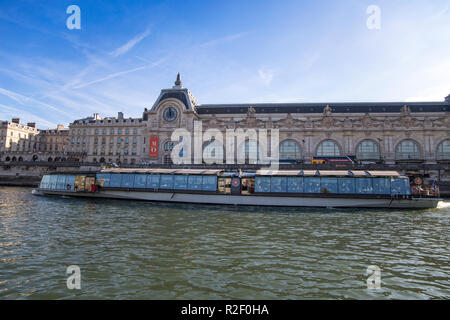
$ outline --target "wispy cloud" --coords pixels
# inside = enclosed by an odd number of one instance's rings
[[[120,47],[114,50],[111,54],[113,57],[117,57],[124,54],[130,50],[149,35],[150,33],[150,28],[147,28],[147,30],[131,39],[126,43]]]
[[[274,71],[272,70],[259,69],[258,71],[258,75],[261,80],[262,80],[265,85],[270,85],[273,79],[274,75]]]
[[[163,58],[153,63],[123,71],[110,74],[104,77],[88,82],[75,86],[74,89],[78,89],[86,87],[91,85],[94,84],[108,80],[127,74],[141,70],[148,68],[157,66],[164,62],[167,59]]]
[[[199,47],[208,47],[217,45],[230,42],[246,36],[251,33],[249,32],[242,32],[236,34],[230,35],[212,40],[209,41],[199,45]]]

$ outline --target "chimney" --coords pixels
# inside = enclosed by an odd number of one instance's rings
[[[36,123],[34,122],[28,122],[27,125],[29,127],[36,128]]]
[[[12,122],[18,124],[20,124],[20,118],[12,118]]]
[[[64,125],[58,124],[57,126],[57,130],[63,130],[64,129]]]
[[[118,118],[119,120],[123,120],[124,116],[123,112],[118,112]]]
[[[100,117],[98,113],[94,113],[93,117],[95,121],[96,120],[100,120]]]

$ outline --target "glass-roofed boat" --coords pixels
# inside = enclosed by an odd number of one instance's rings
[[[32,191],[37,195],[54,195],[156,201],[188,203],[246,205],[267,206],[311,207],[369,207],[392,208],[435,208],[440,200],[437,188],[429,188],[426,193],[412,194],[409,178],[394,171],[320,170],[285,170],[229,171],[216,169],[130,169],[114,168],[95,172],[57,173],[44,175],[38,188]]]

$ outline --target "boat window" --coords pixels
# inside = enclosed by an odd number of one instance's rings
[[[255,180],[255,192],[270,192],[271,177],[256,177]]]
[[[42,179],[40,184],[40,188],[44,189],[48,189],[49,187],[50,176],[48,175],[44,175]]]
[[[171,175],[161,175],[159,188],[164,189],[172,189],[173,187],[173,176]]]
[[[57,184],[57,189],[60,190],[65,190],[66,188],[66,175],[58,175]]]
[[[399,178],[397,179],[393,179],[391,182],[391,194],[398,194],[409,195],[410,193],[410,187],[408,178]]]
[[[202,190],[207,191],[216,191],[217,189],[217,176],[203,176],[202,183]]]
[[[201,190],[202,188],[202,176],[198,176],[192,175],[188,177],[188,189],[191,190]]]
[[[304,180],[304,192],[307,193],[321,193],[320,184],[320,178],[318,177],[305,177]]]
[[[122,176],[121,187],[128,188],[132,188],[134,183],[134,174],[122,174]]]
[[[390,194],[391,187],[390,182],[390,178],[373,178],[373,190],[375,194]]]
[[[339,193],[344,194],[354,194],[355,192],[355,187],[354,178],[339,178],[338,181],[338,187]]]
[[[68,175],[66,178],[66,190],[71,190],[73,191],[74,189],[76,176],[74,175]]]
[[[100,186],[104,187],[108,187],[110,186],[110,182],[111,174],[97,174],[97,181]]]
[[[186,190],[187,188],[187,180],[188,176],[186,175],[175,175],[174,178],[174,184],[173,188],[177,190]]]
[[[145,188],[146,186],[147,176],[144,174],[136,174],[134,180],[134,188]]]
[[[287,192],[296,193],[303,193],[303,178],[301,177],[288,177],[287,184]]]
[[[159,187],[160,179],[160,175],[148,175],[147,178],[147,188],[149,188],[158,189]]]
[[[121,186],[122,174],[111,174],[110,183],[110,187],[119,187]]]
[[[337,178],[329,177],[325,178],[321,178],[321,191],[324,193],[338,193],[338,185]]]
[[[287,178],[285,177],[271,177],[271,183],[270,188],[271,192],[287,192]]]
[[[372,178],[356,178],[355,181],[355,185],[357,193],[368,194],[369,194],[373,193],[372,182]]]
[[[50,175],[50,184],[49,188],[53,190],[55,190],[57,186],[57,180],[58,176],[56,175]]]

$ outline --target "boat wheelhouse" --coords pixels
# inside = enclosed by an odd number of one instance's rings
[[[385,207],[408,208],[429,208],[436,207],[439,200],[434,190],[426,196],[416,197],[411,191],[409,178],[392,171],[324,170],[282,170],[274,171],[262,169],[253,172],[229,171],[214,169],[123,169],[115,168],[102,170],[97,172],[75,173],[57,173],[45,175],[35,193],[91,197],[191,203],[247,205],[315,207]]]

